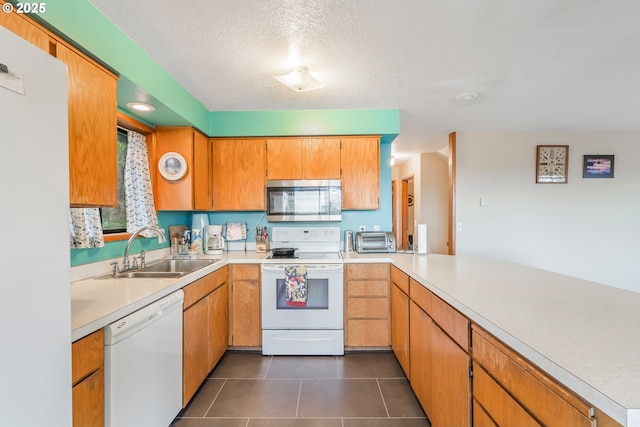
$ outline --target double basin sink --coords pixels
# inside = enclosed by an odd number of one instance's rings
[[[143,268],[120,272],[115,275],[112,274],[101,277],[105,278],[178,278],[219,261],[218,259],[164,259],[159,261],[150,263]]]

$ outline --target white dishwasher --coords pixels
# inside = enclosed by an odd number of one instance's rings
[[[183,291],[179,290],[105,327],[105,426],[110,427],[162,427],[169,426],[182,407],[182,304],[184,297]]]

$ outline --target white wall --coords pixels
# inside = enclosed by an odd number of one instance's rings
[[[421,172],[420,176],[421,182],[421,191],[416,199],[416,203],[420,205],[420,217],[417,222],[427,224],[428,253],[448,254],[448,193],[449,189],[448,178],[448,158],[438,153],[425,153],[421,155]]]
[[[462,230],[457,232],[457,255],[470,254],[514,261],[610,285],[640,292],[640,151],[640,133],[457,133],[457,221],[462,224]],[[535,157],[537,144],[559,144],[569,146],[568,184],[535,184]],[[615,154],[615,179],[582,179],[583,154]],[[480,207],[480,196],[486,197],[487,207]]]

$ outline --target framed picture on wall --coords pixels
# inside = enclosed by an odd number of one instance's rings
[[[583,178],[614,178],[614,155],[603,155],[597,154],[595,155],[584,155],[583,166]]]
[[[174,152],[166,152],[160,159],[158,163],[159,172],[167,180],[173,181],[181,179],[187,173],[187,163],[184,157],[178,153]]]
[[[550,183],[554,184],[561,183],[567,183],[568,173],[569,145],[538,145],[536,155],[536,183]]]

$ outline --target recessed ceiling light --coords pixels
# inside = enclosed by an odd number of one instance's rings
[[[128,107],[141,112],[151,112],[157,109],[153,106],[149,104],[141,102],[136,101],[134,102],[129,102],[126,104]]]
[[[460,102],[468,102],[473,100],[478,97],[478,93],[476,92],[463,92],[458,94],[454,97],[455,101]]]

